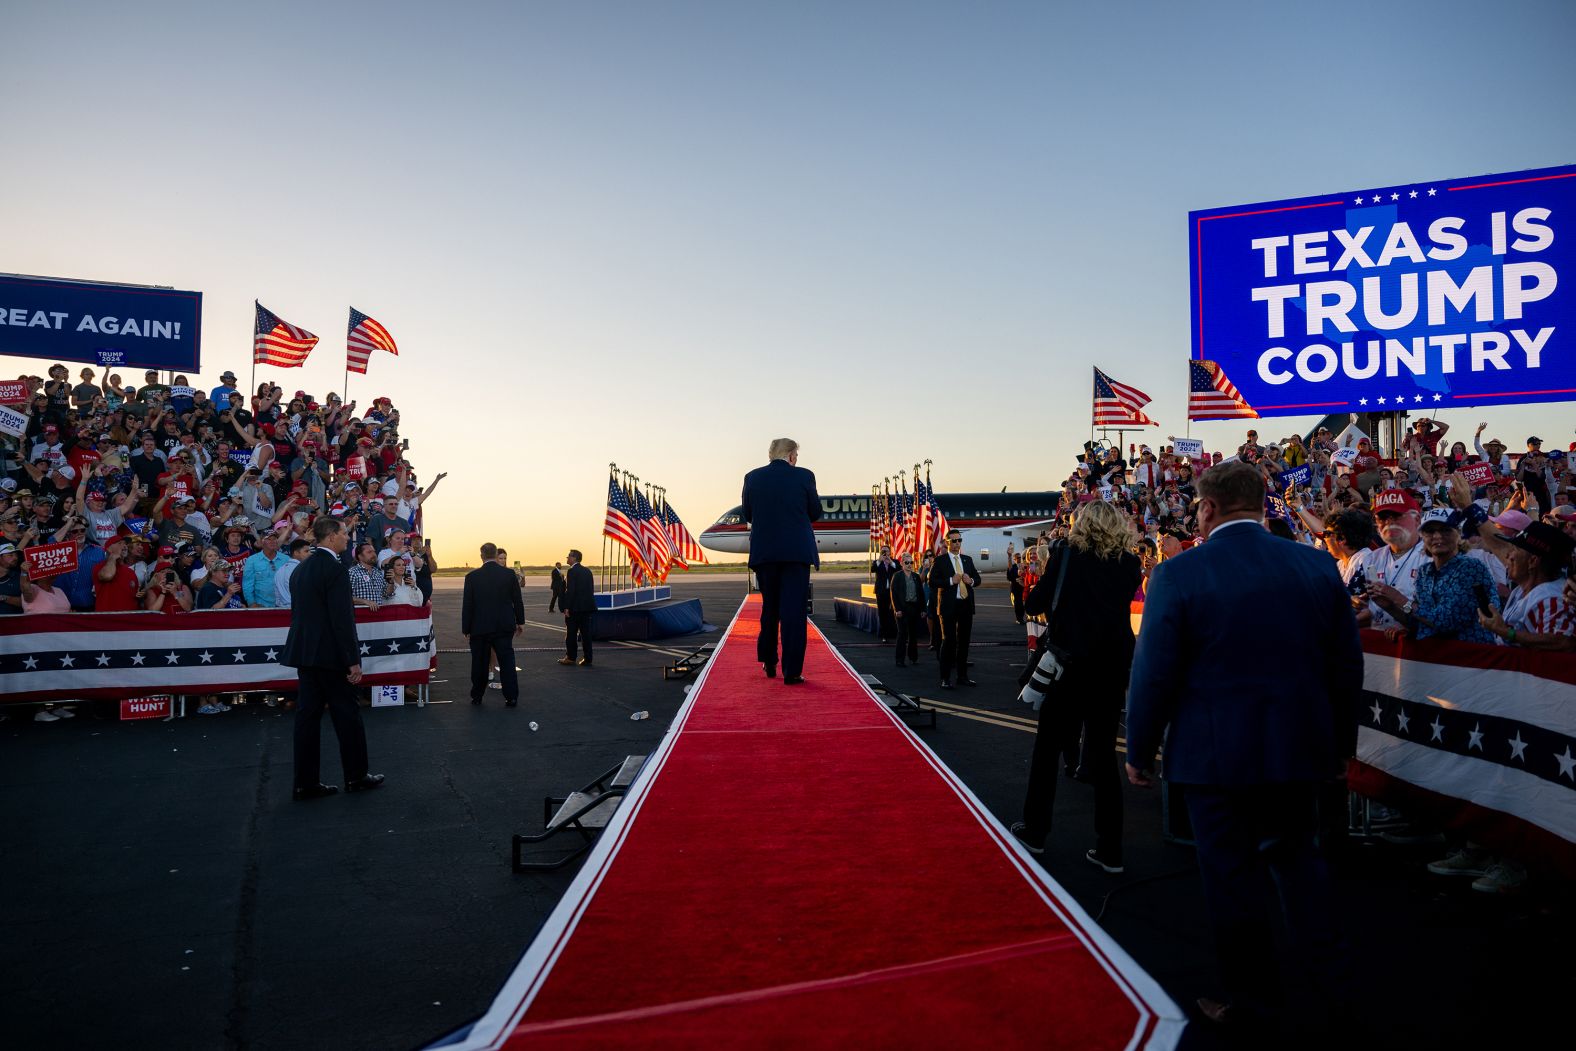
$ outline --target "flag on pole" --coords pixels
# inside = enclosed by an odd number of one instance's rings
[[[317,336],[303,329],[283,321],[254,300],[256,311],[256,320],[254,332],[254,364],[267,364],[286,368],[302,366],[318,340]]]
[[[932,552],[938,554],[945,549],[945,539],[950,527],[948,520],[940,508],[935,496],[933,485],[930,481],[927,468],[927,493],[933,532],[931,538]]]
[[[1189,420],[1247,418],[1256,419],[1260,416],[1242,397],[1217,363],[1205,360],[1189,360],[1190,388],[1188,414]]]
[[[901,559],[908,551],[908,544],[911,534],[906,495],[901,482],[893,497],[894,507],[891,552],[894,559]]]
[[[1140,426],[1157,424],[1140,410],[1151,401],[1148,395],[1134,388],[1110,379],[1100,369],[1094,368],[1093,426]]]
[[[607,506],[603,535],[622,545],[628,551],[632,563],[638,565],[644,561],[645,553],[638,536],[634,520],[635,512],[615,475],[609,475]]]
[[[664,495],[661,506],[663,521],[676,558],[682,561],[687,569],[689,564],[709,564],[709,560],[701,546],[687,529]]]
[[[916,533],[915,554],[921,556],[931,549],[933,528],[928,489],[920,476],[916,465],[915,501],[916,507]]]
[[[347,351],[347,371],[365,375],[371,351],[384,350],[398,357],[397,346],[387,329],[377,321],[351,307],[349,311],[349,321]]]
[[[664,528],[644,492],[637,487],[634,494],[635,518],[637,528],[644,542],[644,546],[648,556],[646,562],[651,577],[658,582],[665,581],[672,559],[672,551]]]

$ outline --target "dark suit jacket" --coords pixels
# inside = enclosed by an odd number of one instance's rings
[[[958,604],[955,584],[949,583],[953,575],[953,565],[950,554],[944,553],[937,557],[931,573],[930,582],[936,596],[936,606],[940,616],[945,617],[951,615]],[[969,578],[970,586],[968,597],[963,603],[961,611],[972,615],[976,609],[975,593],[982,580],[969,555],[960,554],[964,573]]]
[[[822,510],[813,473],[782,460],[773,460],[765,466],[749,472],[744,479],[742,502],[745,521],[751,525],[748,564],[753,567],[765,563],[777,562],[800,563],[820,566],[812,523],[820,519]]]
[[[550,577],[550,588],[552,594],[561,596],[565,594],[566,585],[564,573],[555,567],[551,572]]]
[[[492,635],[513,632],[517,626],[524,623],[524,610],[519,581],[511,570],[494,562],[487,563],[467,573],[464,582],[462,609],[462,633],[466,635]]]
[[[901,565],[895,558],[890,560],[890,566],[884,566],[879,558],[871,563],[871,571],[874,575],[876,593],[879,594],[887,591],[889,587],[889,581],[901,571]]]
[[[1137,556],[1125,551],[1113,559],[1099,558],[1068,545],[1052,550],[1044,575],[1024,599],[1025,614],[1033,616],[1049,613],[1062,559],[1070,559],[1057,611],[1048,621],[1049,642],[1071,653],[1069,669],[1108,679],[1118,676],[1124,685],[1135,648],[1130,616],[1131,602],[1142,580],[1142,566]]]
[[[1328,554],[1276,537],[1252,524],[1231,526],[1202,545],[1161,563],[1152,573],[1130,683],[1128,724],[1128,763],[1149,768],[1166,727],[1165,775],[1177,783],[1228,786],[1317,781],[1337,776],[1355,744],[1357,705],[1363,685],[1363,655],[1353,611],[1333,559]],[[1266,647],[1262,629],[1272,624],[1280,644]]]
[[[594,574],[582,564],[577,563],[569,568],[566,575],[566,593],[563,605],[567,611],[575,613],[587,613],[596,611]]]
[[[324,547],[310,553],[290,576],[291,622],[285,645],[279,659],[281,664],[293,668],[347,669],[361,661],[347,570],[334,554]]]

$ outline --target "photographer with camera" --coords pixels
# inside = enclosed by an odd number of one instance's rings
[[[1117,726],[1123,708],[1134,647],[1129,604],[1144,579],[1140,560],[1131,550],[1135,538],[1126,518],[1107,502],[1095,501],[1077,510],[1068,542],[1051,549],[1042,575],[1024,601],[1026,615],[1048,617],[1022,698],[1038,706],[1039,718],[1024,805],[1024,819],[1010,830],[1033,853],[1042,853],[1051,825],[1060,756],[1074,751],[1081,733],[1083,762],[1076,775],[1095,788],[1096,846],[1084,854],[1089,862],[1112,874],[1123,872],[1121,776],[1115,749]]]

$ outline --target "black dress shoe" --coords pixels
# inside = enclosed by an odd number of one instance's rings
[[[479,706],[483,703],[482,698],[478,697],[472,697],[470,702],[474,705]]]
[[[583,666],[587,667],[592,666],[592,660],[589,658],[582,658],[577,662],[579,666]]]
[[[905,661],[899,657],[896,662],[896,667],[905,667]]]
[[[960,680],[959,684],[973,687],[978,685],[977,681],[966,677]]]
[[[776,663],[766,663],[764,666],[765,677],[770,678],[776,678]]]
[[[940,680],[940,688],[945,689],[952,689],[953,687],[952,683],[947,680]]]
[[[783,685],[794,685],[803,684],[805,680],[803,676],[791,676],[785,675],[783,679]]]
[[[504,706],[507,708],[516,708],[518,703],[517,699],[513,700],[506,700]]]
[[[337,786],[323,783],[305,787],[298,787],[293,790],[293,799],[298,801],[324,797],[337,794],[339,790]]]
[[[347,792],[355,792],[375,789],[381,786],[385,780],[385,775],[369,773],[353,781],[347,782],[345,787]]]

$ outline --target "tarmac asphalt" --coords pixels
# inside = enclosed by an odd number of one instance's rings
[[[495,689],[478,709],[467,702],[468,655],[444,651],[429,705],[364,711],[374,770],[389,776],[381,791],[294,804],[290,799],[291,715],[259,704],[172,722],[118,722],[82,707],[76,720],[38,725],[19,707],[0,726],[0,902],[0,988],[4,988],[0,1039],[14,1048],[415,1048],[481,1014],[576,870],[517,876],[509,871],[510,834],[541,829],[541,797],[577,787],[626,755],[651,751],[684,699],[682,681],[663,681],[661,666],[716,634],[643,645],[599,643],[594,668],[558,667],[561,636],[543,579],[526,587],[528,627],[518,641],[523,701],[507,711]],[[1349,846],[1335,867],[1364,1011],[1354,1024],[1355,1047],[1521,1046],[1567,1021],[1562,1008],[1576,989],[1572,904],[1566,887],[1544,887],[1515,899],[1488,899],[1424,871],[1439,847]],[[1065,781],[1056,799],[1057,826],[1042,863],[1183,1006],[1214,992],[1211,950],[1191,848],[1162,842],[1159,794],[1127,788],[1127,872],[1109,877],[1082,859],[1094,836],[1090,790]],[[832,597],[856,592],[859,577],[830,573],[817,579],[816,621],[856,668],[951,707],[921,736],[1006,824],[1019,817],[1032,739],[1032,714],[1014,698],[1022,644],[1003,590],[985,588],[975,634],[976,688],[939,692],[933,663],[898,670],[889,648],[832,619]],[[726,625],[745,591],[742,575],[675,579],[674,598],[701,598],[708,621]],[[443,581],[434,599],[440,648],[459,649],[457,582]],[[1231,1046],[1195,1021],[1183,1042],[1189,1048]],[[324,779],[337,779],[337,751],[325,719]],[[1047,990],[1046,1046],[1055,1045],[1054,990]],[[747,835],[747,829],[695,829],[695,835]],[[661,966],[660,961],[617,961],[619,966]]]

